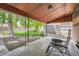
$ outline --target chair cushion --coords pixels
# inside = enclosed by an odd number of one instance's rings
[[[57,43],[62,43],[62,41],[63,40],[54,38],[50,41]]]

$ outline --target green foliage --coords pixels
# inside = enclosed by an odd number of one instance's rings
[[[3,31],[2,34],[5,35],[9,35],[9,32],[7,31]]]
[[[45,24],[41,22],[37,21],[31,18],[28,18],[28,17],[22,17],[22,16],[19,16],[11,13],[5,12],[4,11],[0,11],[0,24],[4,24],[7,23],[8,24],[9,23],[9,24],[12,24],[13,28],[14,31],[16,28],[18,28],[18,21],[21,26],[21,28],[25,28],[25,25],[27,29],[31,29],[32,28],[32,31],[29,32],[29,35],[35,36],[35,35],[42,35],[41,33],[42,33],[42,30],[41,29],[42,29],[43,25]],[[15,33],[16,35],[25,35],[25,32],[17,32]],[[28,31],[26,32],[26,34],[28,36]],[[40,30],[41,30],[41,31]],[[4,34],[5,34],[5,33]]]
[[[8,21],[7,22],[8,16],[8,14],[3,11],[0,11],[0,24],[7,23]]]

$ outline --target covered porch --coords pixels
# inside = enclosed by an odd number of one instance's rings
[[[32,42],[30,42],[30,37],[28,34],[27,36],[25,31],[25,36],[21,39],[19,38],[18,37],[19,41],[19,43],[23,44],[24,45],[19,45],[18,43],[19,47],[18,48],[11,50],[10,51],[3,47],[2,48],[1,53],[3,49],[5,50],[3,51],[7,51],[1,54],[3,56],[46,56],[46,53],[45,53],[48,46],[53,38],[62,39],[60,40],[66,41],[67,39],[68,29],[71,29],[71,36],[68,46],[69,52],[71,56],[79,56],[79,48],[75,45],[78,45],[79,47],[79,43],[77,42],[79,42],[78,38],[77,34],[78,36],[78,24],[79,20],[78,22],[79,10],[79,4],[75,4],[69,3],[71,4],[67,3],[53,4],[48,3],[50,4],[45,3],[47,4],[26,4],[28,3],[24,4],[19,4],[21,3],[17,4],[0,4],[0,9],[3,10],[13,13],[14,13],[21,16],[26,17],[29,17],[33,19],[34,21],[34,19],[43,23],[46,25],[45,28],[44,32],[42,36],[42,37],[37,38],[35,39],[39,39]],[[58,28],[56,31],[55,27],[49,29],[50,26],[48,26],[49,24],[53,24],[55,25],[50,25],[53,26],[57,26],[56,24],[59,24],[57,25],[61,24],[60,26],[60,28],[62,24],[63,25],[62,23],[66,23],[67,23],[68,24],[65,24],[65,25],[71,26],[67,28],[65,27],[67,29],[66,34],[64,30],[63,32],[64,32],[64,35],[60,35],[63,33],[61,32],[59,32],[63,30],[61,30],[57,27]],[[53,51],[53,49],[49,55],[50,56],[61,56],[63,55],[59,52],[61,51]],[[16,44],[15,43],[18,42],[16,39],[12,42],[14,42],[14,46],[15,45],[18,45]],[[26,30],[26,25],[23,26],[25,26],[24,29],[24,30],[30,32],[28,31],[32,31],[27,29]],[[12,37],[9,39],[13,39],[16,37],[13,37],[13,33],[11,31]],[[4,40],[2,40],[5,46],[7,46]],[[27,25],[28,24],[29,26],[29,21],[30,23],[29,19]],[[13,30],[12,26],[10,30]],[[67,25],[69,24],[68,23],[68,22],[72,24]],[[22,39],[25,39],[25,40],[22,41]],[[5,40],[7,41],[6,38]],[[11,19],[10,17],[9,19]],[[26,18],[28,19],[30,18]],[[38,35],[37,33],[36,35]],[[31,38],[33,38],[32,36]],[[2,39],[1,37],[0,39]],[[28,45],[27,43],[28,41]],[[65,56],[67,56],[66,54]],[[51,29],[53,30],[50,30]]]

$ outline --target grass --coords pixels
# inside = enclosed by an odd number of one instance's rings
[[[44,34],[41,32],[36,32],[32,31],[28,32],[18,32],[20,31],[13,33],[17,36],[26,36],[24,35],[29,36],[42,36]],[[25,35],[25,33],[26,33],[26,34]]]
[[[26,36],[24,35],[29,36],[43,36],[43,33],[41,32],[36,32],[32,31],[28,32],[20,31],[15,31],[14,34],[16,36]],[[4,35],[9,35],[9,32],[5,31],[1,33]],[[25,33],[26,33],[26,34],[25,35]]]

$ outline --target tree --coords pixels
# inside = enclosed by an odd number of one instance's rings
[[[33,31],[38,32],[40,32],[41,29],[44,24],[41,22],[37,21],[33,19],[30,19],[30,24],[29,25],[33,27],[34,27]]]
[[[32,29],[32,31],[37,32],[42,32],[40,31],[42,27],[44,24],[41,22],[40,22],[28,17],[18,16],[14,14],[5,12],[4,11],[0,11],[0,24],[2,25],[6,23],[9,25],[10,33],[13,34],[13,30],[16,28],[18,28],[18,21],[22,28],[25,28],[25,25],[28,30],[29,32],[29,29]]]
[[[8,17],[8,14],[2,11],[0,11],[0,24],[1,24],[4,25],[2,24],[9,22],[7,21]]]

